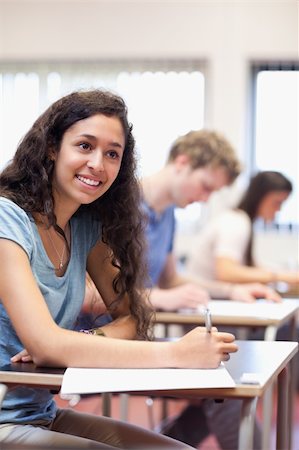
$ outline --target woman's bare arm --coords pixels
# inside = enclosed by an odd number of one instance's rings
[[[299,272],[281,271],[273,271],[258,267],[254,267],[243,265],[233,259],[225,257],[217,257],[215,263],[217,279],[228,282],[237,283],[249,283],[254,282],[267,283],[280,281],[284,281],[291,284],[299,283]]]
[[[228,354],[237,350],[233,334],[213,332],[207,334],[203,328],[196,328],[176,342],[149,342],[99,337],[60,328],[54,321],[51,316],[44,299],[34,279],[27,255],[21,247],[9,240],[0,239],[0,264],[2,268],[0,275],[0,298],[23,345],[38,365],[43,365],[65,367],[141,367],[217,367],[221,361],[227,359]]]

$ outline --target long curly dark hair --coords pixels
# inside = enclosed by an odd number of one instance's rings
[[[119,173],[109,190],[101,197],[90,204],[82,205],[75,214],[91,214],[95,220],[101,220],[103,241],[108,244],[111,249],[112,264],[120,270],[112,283],[117,298],[112,302],[115,307],[128,294],[130,298],[130,310],[137,323],[137,333],[140,338],[149,338],[151,334],[151,319],[152,311],[144,293],[146,270],[144,255],[145,242],[143,225],[144,221],[141,210],[141,196],[140,187],[136,174],[136,158],[134,150],[135,142],[132,133],[132,125],[128,122],[126,105],[121,97],[105,90],[92,90],[72,93],[55,102],[38,118],[19,144],[13,159],[0,175],[0,195],[7,197],[16,203],[28,213],[38,213],[47,217],[50,225],[57,227],[52,189],[52,182],[54,166],[53,158],[50,158],[50,153],[59,152],[64,133],[76,122],[98,114],[118,118],[122,125],[125,137],[125,147]]]
[[[240,201],[236,209],[244,211],[250,219],[251,223],[251,233],[249,242],[246,250],[245,257],[246,264],[253,266],[254,264],[252,252],[253,238],[253,223],[257,216],[257,212],[261,202],[266,195],[271,192],[280,191],[288,192],[290,194],[292,191],[292,184],[282,173],[275,171],[261,171],[254,175],[251,179],[248,187]]]

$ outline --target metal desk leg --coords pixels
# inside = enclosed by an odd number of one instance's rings
[[[237,328],[235,333],[238,340],[248,340],[249,331],[248,327],[239,327],[241,328]]]
[[[287,415],[289,419],[287,425],[288,429],[287,434],[289,438],[288,447],[284,448],[292,448],[292,434],[294,415],[294,401],[296,390],[297,368],[297,355],[290,361],[289,366],[290,374],[288,384],[289,382],[289,388],[285,390],[285,396],[288,391],[288,408]],[[272,414],[272,396],[273,384],[267,391],[264,396],[263,403],[263,450],[269,450],[270,440],[271,423],[270,418]],[[290,334],[289,339],[293,341],[297,341],[296,318],[294,315],[290,320],[289,324]],[[265,340],[269,340],[272,341],[276,339],[277,327],[273,326],[268,326],[265,331]],[[285,447],[278,447],[281,448]]]
[[[283,450],[290,449],[290,445],[291,437],[289,434],[289,422],[291,421],[292,417],[289,416],[289,408],[288,404],[290,387],[289,380],[289,371],[287,366],[281,372],[278,377],[278,393],[277,416],[277,435],[276,446],[277,450]]]
[[[272,420],[273,402],[273,387],[274,383],[272,383],[265,392],[263,396],[262,426],[262,449],[265,450],[269,450],[270,446],[271,424]]]
[[[120,403],[120,419],[124,421],[128,421],[128,408],[129,398],[129,394],[125,393],[121,393],[120,395],[119,393]]]
[[[276,338],[278,328],[276,326],[272,325],[265,327],[264,340],[267,341],[274,341]]]
[[[270,443],[271,427],[273,396],[273,384],[271,384],[264,394],[263,399],[263,405],[262,428],[262,450],[268,450],[270,447]],[[266,327],[264,337],[265,341],[274,341],[276,338],[277,330],[276,326],[271,325],[271,326]]]
[[[289,438],[289,448],[292,449],[293,432],[292,434],[294,419],[294,412],[295,404],[297,379],[299,367],[298,366],[298,355],[296,354],[292,359],[289,364],[289,401],[288,405],[289,411],[289,425],[288,423],[289,428],[288,432]],[[290,340],[297,342],[297,321],[295,316],[293,316],[290,322]]]
[[[110,393],[102,393],[102,412],[103,416],[111,417],[111,402],[112,394]]]
[[[240,425],[239,430],[239,435],[238,450],[252,450],[253,448],[254,425],[255,419],[257,401],[257,397],[252,398],[247,398],[243,399],[241,413]]]

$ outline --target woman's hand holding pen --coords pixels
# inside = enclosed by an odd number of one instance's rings
[[[227,361],[232,353],[236,352],[238,348],[235,342],[235,337],[233,334],[224,332],[218,332],[214,326],[209,333],[205,327],[196,327],[177,341],[172,343],[174,345],[177,359],[177,367],[188,368],[217,368],[222,361]]]
[[[188,368],[217,368],[222,361],[227,361],[230,357],[230,353],[237,352],[238,348],[235,342],[235,337],[232,333],[218,332],[217,328],[212,326],[212,318],[210,310],[207,306],[204,311],[205,323],[205,327],[197,327],[177,341],[166,343],[163,344],[168,346],[169,354],[170,358],[169,362],[171,367]],[[11,358],[11,362],[28,362],[32,360],[25,348]]]

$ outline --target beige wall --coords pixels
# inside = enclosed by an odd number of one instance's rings
[[[243,158],[246,150],[247,73],[248,61],[255,59],[267,58],[274,59],[298,58],[298,4],[296,0],[240,0],[228,1],[224,0],[188,1],[160,1],[68,0],[61,1],[53,0],[0,0],[0,60],[81,59],[122,58],[206,58],[209,64],[209,75],[207,115],[207,125],[223,131],[233,142]]]

